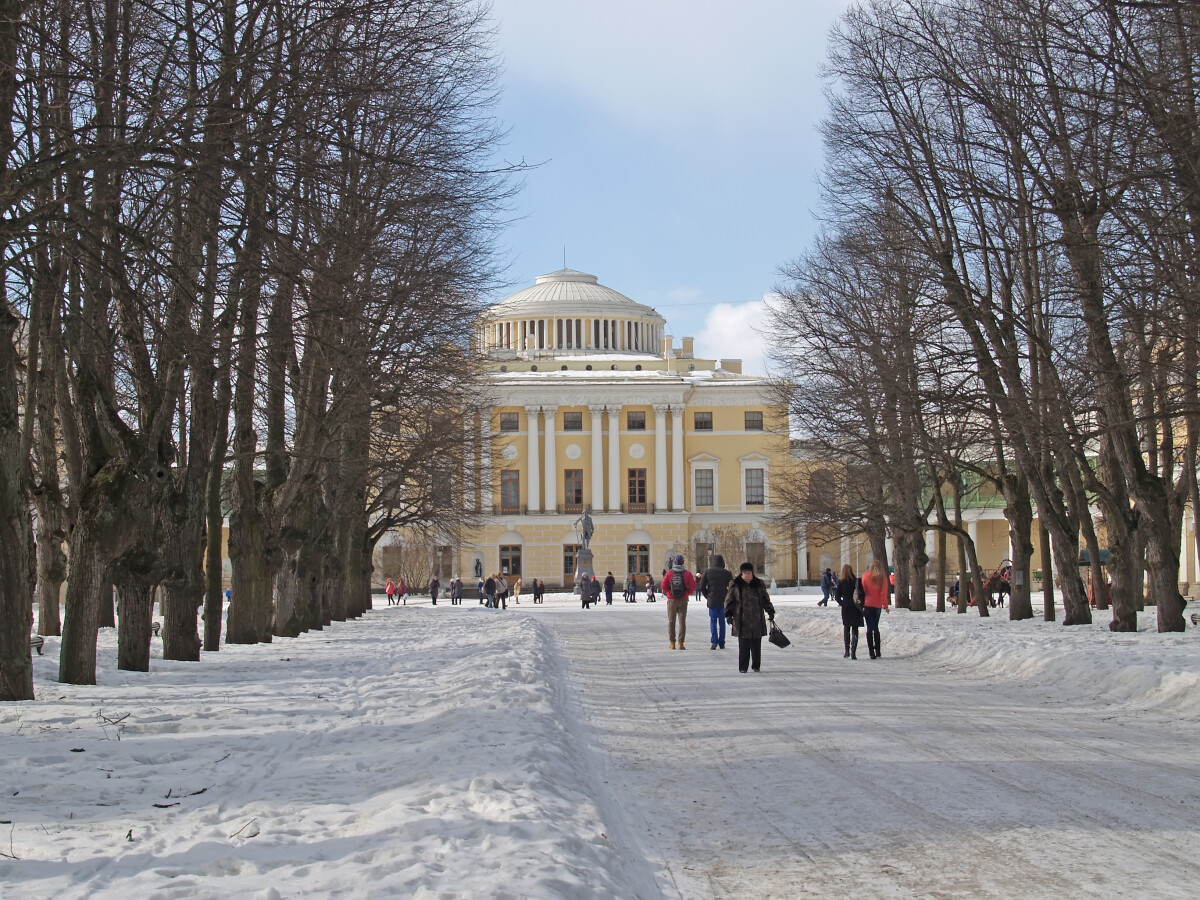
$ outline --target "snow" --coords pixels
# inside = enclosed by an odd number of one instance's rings
[[[1200,820],[1200,659],[1196,635],[1110,634],[1103,623],[1085,628],[966,615],[894,611],[882,620],[884,659],[842,659],[840,616],[808,592],[777,595],[778,621],[795,643],[784,651],[765,644],[763,673],[738,674],[734,649],[709,651],[707,611],[691,603],[687,652],[667,650],[664,602],[583,609],[571,594],[497,611],[418,600],[272,645],[226,647],[197,664],[163,662],[157,639],[150,674],[115,671],[115,633],[102,632],[97,687],[57,685],[57,638],[35,662],[37,701],[0,707],[0,854],[0,895],[7,897],[740,897],[1193,896]]]

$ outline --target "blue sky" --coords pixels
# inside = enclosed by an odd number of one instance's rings
[[[755,329],[780,265],[800,253],[811,237],[821,150],[817,126],[824,110],[820,70],[828,29],[848,3],[844,0],[796,0],[792,2],[685,0],[492,0],[498,49],[504,61],[503,94],[498,113],[511,132],[501,158],[540,165],[528,174],[502,242],[512,291],[532,283],[537,275],[562,267],[565,244],[567,265],[597,275],[602,283],[660,310],[674,336],[694,335],[700,356],[745,357],[748,371],[762,371],[761,341]]]

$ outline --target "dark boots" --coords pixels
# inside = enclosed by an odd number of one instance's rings
[[[858,641],[858,630],[855,628],[850,646],[850,657],[855,660],[857,659],[856,653]]]
[[[875,659],[881,657],[880,642],[880,631],[870,631],[867,633],[868,647],[871,659]]]

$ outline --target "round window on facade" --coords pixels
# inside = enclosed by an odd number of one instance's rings
[[[539,368],[535,365],[531,365],[530,371],[532,371],[536,372]]]
[[[689,364],[688,369],[689,371],[693,371],[695,368],[694,364]]]
[[[612,364],[610,368],[615,371],[618,368],[616,364]]]
[[[593,368],[591,364],[589,364],[585,366],[586,370],[591,371]]]
[[[635,366],[635,370],[637,371],[641,371],[642,369],[642,365],[640,364],[636,364]]]
[[[500,372],[507,372],[507,366],[503,365],[500,368]]]
[[[564,364],[560,367],[562,371],[566,371],[568,368],[568,366]]]

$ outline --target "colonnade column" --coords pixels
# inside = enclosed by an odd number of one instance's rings
[[[537,417],[540,408],[536,406],[526,406],[528,447],[527,456],[527,511],[532,512],[537,510],[540,504],[539,487],[539,479],[540,473],[538,431]]]
[[[607,415],[609,435],[608,462],[608,510],[615,512],[620,510],[620,445],[619,440],[620,418],[620,407],[607,407]]]
[[[666,414],[668,410],[668,405],[655,404],[653,408],[655,416],[655,506],[657,511],[665,511],[668,507],[667,457]]]
[[[680,407],[672,407],[672,510],[681,511],[685,509],[683,427],[683,420],[684,410]]]
[[[556,415],[557,407],[545,406],[543,410],[545,415],[545,487],[543,501],[543,509],[547,512],[557,512],[556,433]]]
[[[491,512],[493,507],[493,474],[491,464],[491,439],[490,414],[485,412],[481,417],[481,462],[480,485],[481,511],[485,513]]]
[[[589,411],[591,418],[591,506],[594,512],[603,509],[604,501],[604,478],[602,428],[603,405],[589,405]]]

